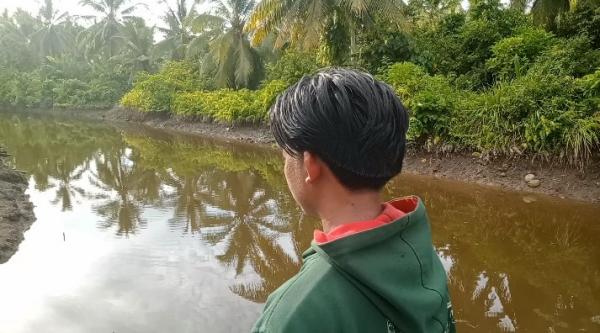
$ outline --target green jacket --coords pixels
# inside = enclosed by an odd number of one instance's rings
[[[303,254],[303,265],[299,273],[285,283],[269,296],[262,315],[256,323],[251,332],[279,333],[308,332],[383,332],[429,333],[440,332],[455,332],[446,274],[432,244],[430,227],[424,206],[420,198],[415,209],[398,220],[377,228],[345,237],[332,242],[319,245],[315,243]]]

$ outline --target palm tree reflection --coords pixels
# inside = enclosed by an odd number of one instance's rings
[[[110,154],[98,154],[94,159],[96,167],[96,172],[92,172],[92,175],[89,180],[92,185],[103,192],[95,195],[96,199],[103,200],[103,202],[94,206],[94,210],[98,214],[106,219],[100,225],[104,228],[111,228],[116,221],[118,223],[116,235],[128,235],[135,232],[138,227],[144,223],[141,217],[141,208],[139,203],[135,198],[134,193],[139,184],[139,177],[142,172],[131,159],[126,149],[121,148]],[[116,195],[107,194],[115,191]]]
[[[82,176],[88,168],[87,162],[80,166],[76,166],[73,168],[65,166],[65,163],[57,163],[56,167],[56,171],[58,183],[58,187],[55,193],[55,198],[51,202],[54,206],[61,202],[62,211],[72,210],[73,206],[73,198],[78,197],[82,198],[86,195],[85,191],[82,187],[74,185],[73,181],[80,180]]]
[[[234,292],[248,299],[259,302],[264,301],[269,293],[281,284],[290,276],[290,272],[295,272],[299,267],[299,261],[297,257],[285,251],[279,242],[282,235],[291,231],[289,221],[278,218],[278,208],[270,188],[263,183],[261,178],[253,171],[225,173],[225,181],[219,183],[218,195],[214,197],[214,206],[207,206],[203,213],[202,222],[205,239],[212,245],[223,243],[225,248],[223,254],[216,256],[219,261],[235,268],[236,276],[240,276],[248,265],[260,276],[260,282],[246,283],[241,283],[231,287]]]
[[[174,208],[174,218],[169,221],[174,225],[182,221],[184,222],[184,233],[195,233],[200,230],[201,218],[206,202],[210,202],[214,198],[216,194],[213,188],[214,186],[208,182],[219,178],[214,176],[214,171],[198,172],[179,175],[174,171],[170,169],[164,173],[163,178],[165,184],[175,189],[175,192],[167,196]]]

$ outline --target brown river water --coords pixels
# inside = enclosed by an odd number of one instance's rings
[[[13,156],[13,166],[30,173],[29,191],[37,218],[15,255],[0,267],[0,333],[47,332],[247,332],[259,314],[267,296],[300,268],[299,256],[308,246],[318,221],[302,216],[288,192],[282,172],[281,156],[275,149],[216,141],[140,128],[116,129],[108,125],[0,114],[0,142]],[[386,187],[386,198],[415,194],[424,199],[431,219],[435,246],[448,272],[458,332],[600,332],[600,205],[582,203],[403,174]]]

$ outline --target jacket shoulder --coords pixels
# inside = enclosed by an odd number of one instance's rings
[[[276,333],[283,332],[287,333],[317,331],[328,332],[343,331],[348,322],[350,308],[348,304],[357,303],[347,301],[351,299],[361,297],[356,289],[352,286],[331,267],[329,263],[317,254],[312,254],[305,262],[300,272],[270,295],[261,316],[252,330],[253,333]],[[336,320],[336,318],[345,318],[345,320]]]

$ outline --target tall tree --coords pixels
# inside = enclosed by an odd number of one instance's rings
[[[354,37],[356,32],[370,22],[372,17],[376,15],[381,15],[389,17],[401,15],[404,4],[402,0],[264,0],[256,6],[245,29],[252,32],[252,41],[254,45],[258,45],[270,34],[277,34],[275,46],[282,47],[288,43],[302,49],[314,48],[323,44],[329,48],[328,53],[334,57],[342,57],[354,48],[355,41]],[[332,59],[338,62],[342,59]]]
[[[81,0],[80,3],[82,6],[89,7],[100,14],[96,16],[84,16],[84,18],[96,20],[95,22],[86,32],[82,37],[82,42],[89,46],[87,51],[95,53],[105,51],[108,57],[115,56],[122,41],[115,38],[120,32],[123,27],[123,22],[125,19],[132,18],[133,11],[137,8],[146,5],[140,4],[128,5],[129,0]]]
[[[18,9],[14,14],[9,16],[8,11],[5,11],[0,19],[0,65],[13,69],[25,70],[29,70],[34,66],[39,64],[38,58],[31,41],[31,35],[39,29],[39,21],[32,16],[28,12]]]
[[[156,50],[161,54],[168,54],[169,59],[178,60],[182,60],[186,54],[186,49],[193,37],[190,28],[190,22],[197,14],[195,7],[197,2],[195,0],[191,5],[185,0],[177,0],[174,8],[170,6],[166,0],[160,2],[167,6],[167,12],[161,18],[166,27],[159,27],[158,30],[164,34],[164,39],[157,44]]]
[[[544,25],[549,28],[552,29],[556,27],[556,21],[559,16],[574,9],[579,6],[587,6],[591,8],[595,8],[600,7],[600,0],[532,0],[531,13],[535,22]]]
[[[244,31],[244,27],[255,5],[255,0],[212,0],[211,4],[215,7],[213,14],[205,14],[195,20],[196,26],[209,21],[214,25],[219,23],[225,30],[210,41],[210,60],[214,63],[216,70],[215,80],[218,86],[236,88],[253,88],[257,86],[262,76],[263,66],[257,50],[250,44],[249,35]]]
[[[64,32],[63,25],[68,17],[68,12],[62,12],[55,10],[53,0],[45,0],[39,11],[39,19],[41,22],[41,26],[37,31],[32,34],[31,39],[38,45],[40,56],[55,56],[62,53],[67,48],[67,37]]]
[[[122,51],[117,55],[113,57],[130,75],[131,80],[137,72],[142,71],[150,72],[152,68],[152,52],[154,45],[154,28],[147,26],[142,18],[137,17],[126,20],[119,34],[113,38],[120,40],[122,44]]]

